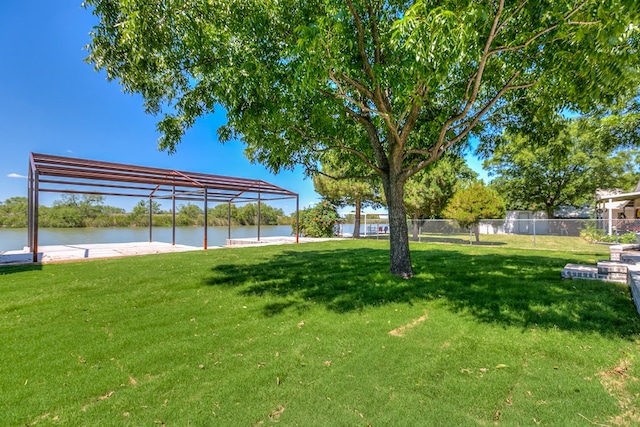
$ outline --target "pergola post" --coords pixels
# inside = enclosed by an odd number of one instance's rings
[[[228,234],[227,239],[230,240],[231,238],[231,203],[229,200],[228,205]]]
[[[32,260],[34,263],[38,262],[38,229],[39,187],[39,175],[38,171],[34,171],[33,176],[33,182],[32,209],[32,244],[31,248],[33,256]]]
[[[204,250],[208,250],[207,244],[209,243],[207,242],[208,234],[208,190],[206,186],[204,189],[204,237],[203,246]]]
[[[153,211],[152,198],[150,195],[149,200],[149,243],[153,242],[152,241],[152,219]]]
[[[33,172],[32,165],[30,159],[28,170],[28,193],[27,191],[28,199],[27,221],[28,231],[28,239],[27,244],[30,249],[33,247],[33,214],[32,210],[33,198]]]
[[[260,242],[261,222],[261,214],[260,210],[261,206],[261,196],[260,189],[258,189],[257,210],[257,241]]]
[[[175,245],[176,241],[176,229],[175,231],[176,225],[176,199],[175,184],[172,188],[172,245]]]

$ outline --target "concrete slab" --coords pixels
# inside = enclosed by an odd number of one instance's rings
[[[272,237],[261,237],[259,241],[256,237],[226,239],[225,247],[243,247],[261,245],[296,244],[296,239],[292,236],[274,236]],[[332,240],[342,240],[339,238],[321,238],[299,237],[299,243],[318,242]]]
[[[204,249],[200,247],[181,245],[173,245],[169,243],[157,242],[133,242],[129,243],[95,244],[62,245],[39,246],[38,261],[44,263],[75,261],[90,259],[156,254],[201,250]],[[31,263],[32,259],[32,253],[26,248],[20,251],[10,251],[0,252],[0,265],[11,265]]]
[[[169,243],[157,242],[133,242],[131,243],[90,244],[52,245],[39,247],[38,262],[45,263],[64,262],[115,257],[119,257],[204,250],[200,247],[181,245],[173,245]],[[295,244],[295,238],[290,236],[278,236],[274,237],[262,237],[259,242],[257,238],[235,239],[227,240],[227,247],[244,247],[260,245]],[[9,265],[28,264],[32,262],[32,255],[27,247],[22,250],[0,252],[0,266]],[[309,238],[299,237],[299,243],[317,242],[337,239]],[[220,246],[210,247],[207,249],[220,249]]]

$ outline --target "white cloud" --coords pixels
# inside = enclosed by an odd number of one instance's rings
[[[12,178],[26,179],[28,177],[15,173],[11,173],[7,175],[7,177]]]

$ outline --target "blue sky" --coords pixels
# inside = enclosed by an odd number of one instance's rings
[[[207,173],[261,179],[299,193],[301,208],[320,201],[311,180],[304,177],[301,169],[274,175],[258,164],[252,164],[243,156],[243,146],[239,141],[221,145],[217,140],[216,129],[224,120],[223,112],[199,120],[183,139],[175,154],[170,155],[157,149],[156,117],[144,114],[141,97],[124,94],[118,82],[108,82],[103,73],[95,72],[92,66],[83,61],[87,54],[84,47],[89,41],[89,33],[96,20],[91,13],[80,6],[81,0],[43,0],[25,1],[8,0],[0,2],[0,143],[0,202],[14,196],[26,196],[26,180],[28,157],[31,152]],[[138,200],[107,199],[107,204],[131,208]],[[287,201],[281,207],[288,213],[295,210],[295,202]],[[48,205],[60,195],[45,195],[43,203]],[[469,162],[474,169],[479,170],[480,164]]]

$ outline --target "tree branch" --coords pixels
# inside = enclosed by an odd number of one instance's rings
[[[358,45],[365,75],[369,77],[374,88],[372,93],[369,89],[366,95],[376,106],[378,110],[377,112],[384,120],[388,127],[392,132],[393,140],[402,147],[397,128],[391,116],[392,109],[390,100],[388,94],[382,91],[378,83],[365,48],[364,35],[364,27],[361,19],[353,4],[352,0],[347,0],[347,4],[357,29],[358,37]],[[369,2],[366,2],[374,45],[374,62],[379,64],[382,59],[382,50],[380,44],[379,35],[374,11]]]
[[[366,156],[360,157],[378,173],[388,169],[389,163],[383,146],[378,135],[376,126],[371,121],[370,117],[359,114],[345,106],[342,106],[343,110],[350,116],[364,127],[368,137],[369,142],[374,154],[378,166],[374,166],[367,158]]]
[[[337,181],[342,180],[351,179],[360,181],[364,181],[373,179],[378,178],[378,175],[373,175],[351,176],[345,176],[347,175],[336,176],[328,174],[316,168],[312,171],[317,174]]]
[[[481,84],[485,68],[490,56],[490,47],[495,38],[501,15],[504,9],[504,0],[500,0],[498,8],[494,17],[493,23],[483,50],[483,53],[478,64],[478,68],[476,72],[472,77],[473,87],[471,94],[467,100],[462,112],[448,119],[443,125],[434,148],[431,155],[437,157],[441,146],[445,140],[446,134],[452,124],[466,117],[477,98]]]
[[[357,29],[357,33],[358,45],[363,64],[363,70],[367,76],[371,79],[372,83],[376,81],[374,73],[372,68],[369,62],[369,59],[365,49],[364,34],[364,30],[362,22],[360,17],[353,4],[352,0],[347,0],[347,4]]]
[[[522,49],[528,46],[537,39],[550,32],[556,29],[560,26],[560,22],[546,28],[535,34],[523,43],[516,46],[504,46],[493,50],[488,54],[493,55],[502,52],[514,51]],[[584,1],[562,17],[568,25],[594,25],[600,23],[600,21],[570,21],[569,19],[579,11],[588,2]],[[519,11],[519,7],[510,17],[501,24],[501,26],[514,16],[515,12]]]
[[[316,150],[318,152],[323,152],[333,150],[342,150],[350,153],[356,156],[362,160],[367,166],[373,170],[380,176],[384,175],[384,171],[373,163],[368,156],[360,151],[347,146],[341,141],[336,141],[337,145],[331,146],[326,146],[324,149]]]
[[[364,96],[369,99],[373,101],[374,97],[374,93],[369,89],[362,83],[350,77],[343,73],[341,73],[339,79],[332,70],[330,71],[329,76],[331,80],[339,86],[340,90],[344,93],[347,93],[340,87],[340,80],[341,80],[350,85]]]
[[[383,60],[382,55],[382,50],[380,44],[379,32],[376,19],[375,12],[369,0],[365,1],[368,12],[370,25],[374,47],[374,60],[376,64],[382,64]]]
[[[504,27],[504,25],[520,12],[521,9],[525,6],[528,1],[529,0],[523,0],[509,16],[501,23],[499,25],[496,30],[496,36]]]
[[[526,47],[542,36],[558,28],[560,23],[549,26],[535,34],[522,44],[510,47],[506,46],[491,50],[490,47],[499,31],[503,29],[506,23],[522,10],[527,0],[523,0],[510,15],[506,20],[500,23],[500,18],[504,11],[504,0],[500,0],[482,55],[479,61],[477,71],[471,76],[465,92],[467,100],[461,112],[445,121],[442,127],[435,146],[430,150],[432,157],[438,157],[440,152],[466,136],[477,123],[483,114],[487,112],[507,90],[512,90],[531,87],[537,82],[520,85],[510,85],[519,74],[519,71],[511,77],[505,86],[499,90],[495,97],[477,113],[473,119],[467,124],[465,129],[453,139],[445,143],[446,133],[451,130],[451,125],[464,119],[470,111],[477,98],[482,81],[484,71],[489,60],[494,55],[501,52],[518,50]],[[566,22],[582,8],[587,4],[587,0],[585,0],[563,16]]]
[[[349,116],[359,123],[363,125],[368,136],[368,139],[377,161],[381,168],[388,169],[388,160],[383,146],[378,135],[376,126],[371,122],[371,118],[367,115],[360,114],[350,108],[342,103],[340,103],[340,108]],[[341,95],[326,91],[319,91],[327,97],[334,99],[342,99]],[[360,103],[353,101],[355,105],[359,105]],[[376,110],[374,113],[379,114]]]
[[[411,104],[411,108],[408,116],[403,126],[399,136],[400,138],[400,144],[401,148],[404,148],[411,132],[413,129],[418,119],[423,103],[426,90],[422,87],[416,95],[416,97],[420,99],[414,99]]]
[[[448,130],[463,127],[464,125],[464,129],[460,133],[440,147],[438,148],[443,151],[445,150],[465,137],[477,124],[480,120],[496,103],[507,91],[521,89],[525,89],[536,85],[538,81],[517,85],[510,84],[519,76],[520,72],[518,71],[508,81],[485,106],[472,117],[471,121],[466,123],[461,123]]]
[[[379,174],[382,172],[377,166],[373,164],[365,154],[360,151],[346,146],[341,140],[325,137],[323,139],[337,145],[325,144],[323,148],[312,148],[312,152],[320,153],[340,149],[351,153],[355,155],[365,162],[365,164],[371,168]],[[302,129],[296,126],[291,126],[288,128],[299,134],[304,139],[312,141],[319,139],[311,136]]]

